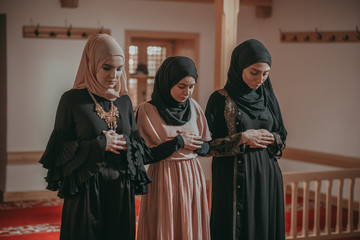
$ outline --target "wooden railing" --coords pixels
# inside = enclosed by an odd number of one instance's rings
[[[283,173],[285,195],[291,194],[291,215],[290,232],[285,239],[327,239],[351,237],[360,237],[360,229],[359,200],[354,198],[355,189],[359,190],[360,169],[352,170],[325,171],[321,172],[305,172]],[[298,201],[299,197],[302,201],[302,229],[298,233],[297,228]],[[309,206],[310,200],[314,205],[314,224],[313,229],[309,229]],[[322,230],[320,226],[320,204],[325,204],[325,226]],[[331,228],[331,209],[336,205],[336,223],[335,228]],[[347,211],[347,222],[342,221],[343,211]],[[354,218],[358,219],[355,227],[354,223]],[[315,185],[311,190],[310,187],[311,184]],[[335,189],[335,195],[333,192],[333,185]],[[327,184],[322,186],[323,181]],[[344,197],[344,192],[348,195]],[[344,190],[344,185],[346,189]]]

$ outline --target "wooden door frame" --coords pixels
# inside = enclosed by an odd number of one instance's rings
[[[130,30],[125,30],[125,57],[127,62],[129,58],[129,53],[128,51],[132,38],[158,39],[171,40],[189,40],[194,41],[194,56],[192,59],[197,67],[198,73],[199,71],[199,33],[172,32],[152,31]],[[195,88],[194,92],[193,93],[193,97],[196,101],[198,98],[198,88]],[[127,63],[126,70],[127,76],[131,76],[129,74],[129,68]]]

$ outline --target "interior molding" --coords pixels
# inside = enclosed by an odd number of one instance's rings
[[[272,0],[239,0],[239,1],[241,5],[250,6],[272,6]],[[177,2],[183,2],[200,3],[206,3],[211,4],[215,2],[215,0],[154,0],[156,1],[160,1]]]
[[[7,152],[7,165],[14,165],[33,164],[39,164],[39,161],[43,153],[43,151],[26,151],[24,152]]]
[[[287,147],[283,153],[283,158],[290,160],[296,160],[304,162],[312,163],[336,167],[347,168],[360,168],[360,158],[340,155],[320,152]]]
[[[57,192],[46,190],[42,190],[38,191],[32,191],[12,192],[1,192],[2,199],[0,199],[4,202],[22,201],[31,200],[37,200],[44,199],[57,198]]]
[[[296,160],[304,162],[344,168],[360,168],[360,158],[327,153],[320,152],[287,147],[283,153],[283,158],[290,160]],[[38,164],[41,157],[44,151],[27,151],[25,152],[7,152],[7,165],[37,164]]]

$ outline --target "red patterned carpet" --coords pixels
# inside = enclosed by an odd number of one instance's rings
[[[61,199],[48,199],[50,200],[27,201],[7,203],[0,203],[0,240],[55,240],[59,239],[59,234],[61,217],[62,201]],[[289,232],[290,226],[290,197],[287,197],[286,204],[286,232]],[[301,231],[302,207],[302,202],[299,198],[298,205],[298,231]],[[313,207],[310,205],[309,216],[309,225],[311,229],[313,225]],[[321,226],[322,228],[325,217],[325,210],[324,206],[321,206]],[[138,196],[136,202],[136,211],[137,217],[140,203]],[[332,210],[332,218],[335,219],[336,214],[336,210],[335,206]],[[347,214],[345,210],[343,216],[343,221],[347,222]],[[355,227],[357,225],[358,219],[357,216],[354,220]],[[332,221],[332,226],[334,226],[336,222]]]
[[[60,222],[61,216],[62,201],[59,199],[52,199],[48,200],[29,201],[6,203],[0,203],[0,239],[13,240],[36,240],[41,239],[52,240],[59,239]]]
[[[48,200],[26,201],[6,203],[0,203],[0,240],[58,240],[59,238],[62,204],[62,199],[50,199]],[[140,202],[140,198],[136,197],[136,214],[138,217],[138,213]]]

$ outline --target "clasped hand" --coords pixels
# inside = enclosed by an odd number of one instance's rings
[[[243,132],[242,139],[241,143],[244,143],[252,148],[267,148],[267,146],[274,143],[275,139],[274,140],[274,135],[267,130],[265,129],[260,129],[256,130],[254,129],[250,129]]]
[[[200,136],[197,135],[192,132],[187,132],[179,130],[177,130],[176,133],[182,136],[182,137],[184,141],[184,148],[191,150],[195,150],[201,148],[201,146],[203,143]],[[167,141],[173,139],[173,137],[170,137],[166,139]]]
[[[116,154],[120,154],[119,150],[123,150],[126,151],[127,149],[127,144],[124,135],[116,133],[114,130],[109,130],[107,131],[103,130],[103,134],[105,135],[106,139],[106,146],[105,150],[108,151],[112,152]]]

